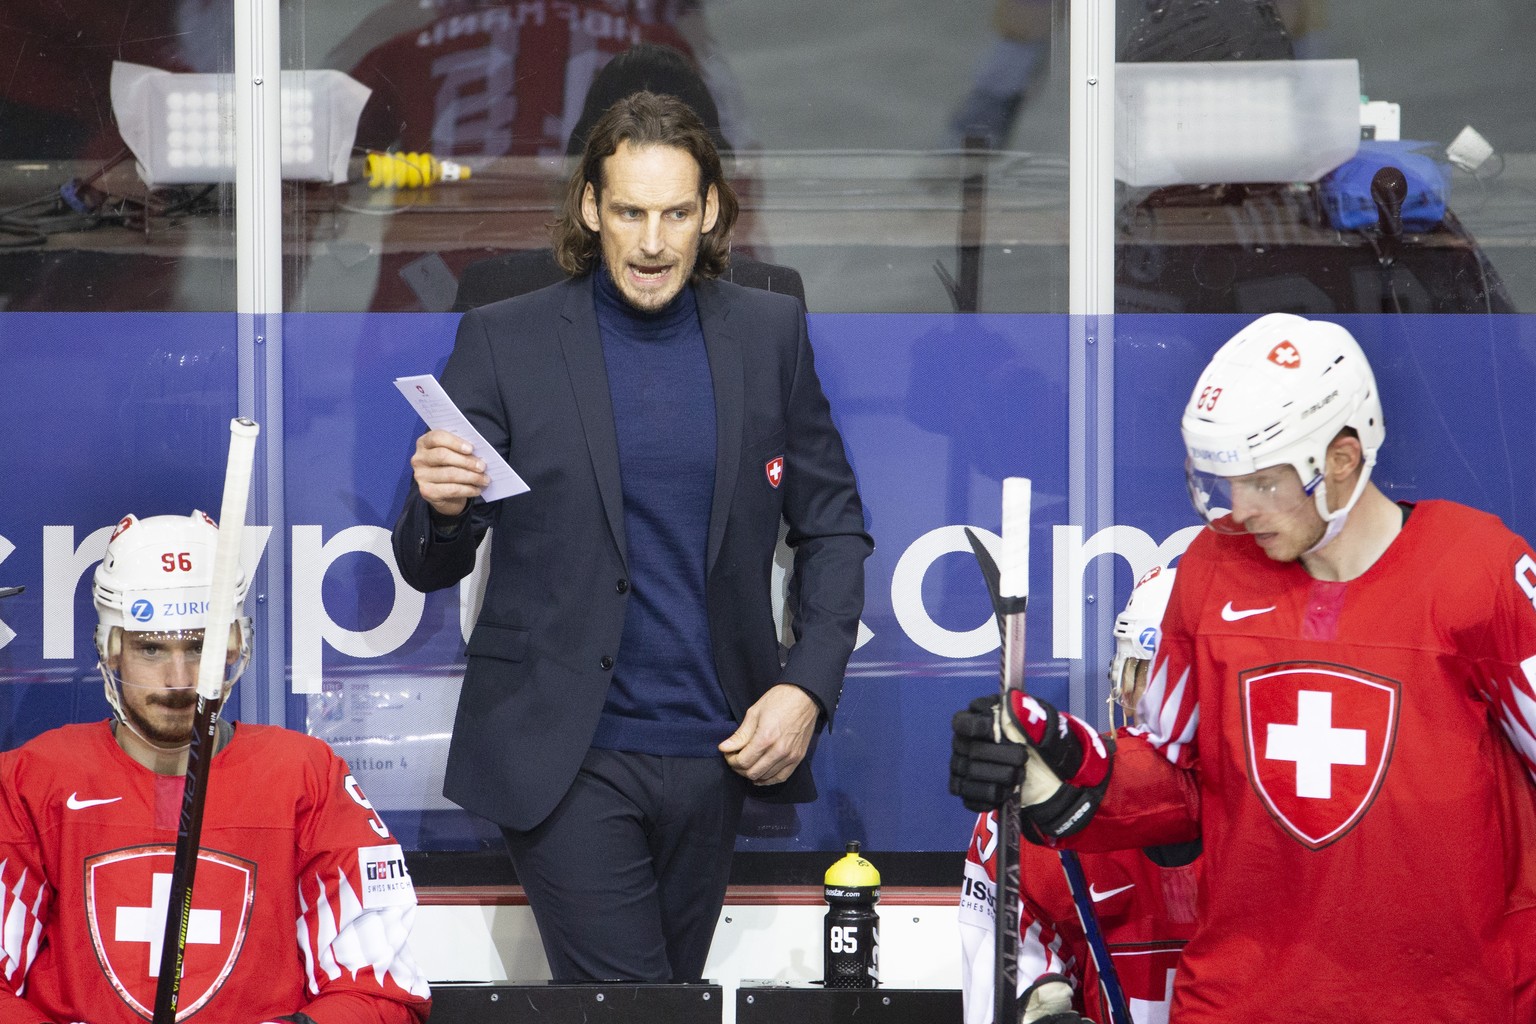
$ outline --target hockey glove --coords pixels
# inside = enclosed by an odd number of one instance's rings
[[[951,791],[965,797],[955,780],[962,752],[962,728],[968,741],[964,749],[969,764],[1001,762],[1001,755],[984,752],[984,738],[996,743],[1019,744],[1028,754],[1019,790],[1025,836],[1035,843],[1045,845],[1085,828],[1102,797],[1109,781],[1112,748],[1084,722],[1069,714],[1061,715],[1050,704],[1015,690],[1006,705],[996,695],[978,699],[954,718],[956,757],[952,760]],[[992,720],[990,730],[985,724],[989,715]],[[970,775],[979,775],[973,766]]]
[[[1021,996],[1020,1024],[1090,1024],[1072,1009],[1073,988],[1067,978],[1060,974],[1046,974],[1038,978]]]
[[[1027,748],[1002,738],[997,726],[997,710],[998,696],[974,699],[967,709],[956,713],[952,721],[953,734],[949,792],[960,797],[969,810],[980,814],[995,810],[1013,797],[1023,779]]]

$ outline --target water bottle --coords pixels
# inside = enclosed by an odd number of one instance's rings
[[[828,905],[824,931],[824,987],[829,988],[871,988],[879,985],[879,945],[878,916],[874,908],[879,899],[880,876],[874,866],[860,855],[859,842],[848,842],[846,855],[832,865],[824,876],[824,896]]]

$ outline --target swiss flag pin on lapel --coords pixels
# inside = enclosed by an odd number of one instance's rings
[[[765,466],[765,470],[768,481],[772,487],[776,489],[780,486],[783,476],[784,461],[782,456],[777,456],[767,462]]]

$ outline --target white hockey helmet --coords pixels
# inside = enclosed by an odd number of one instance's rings
[[[122,718],[116,674],[110,667],[121,646],[119,630],[168,634],[201,629],[205,626],[218,530],[213,520],[200,510],[185,516],[163,515],[140,519],[131,514],[120,520],[94,573],[92,591],[98,618],[95,640],[109,703]],[[248,581],[242,569],[238,577],[234,601],[234,620],[239,628],[239,652],[229,684],[233,684],[249,657],[251,622],[242,612]]]
[[[1232,507],[1229,480],[1275,466],[1292,465],[1329,529],[1322,544],[1333,537],[1366,487],[1385,435],[1382,408],[1372,370],[1355,338],[1340,325],[1276,312],[1255,320],[1222,345],[1199,377],[1181,420],[1190,496],[1201,517],[1216,526]],[[1363,453],[1362,471],[1353,493],[1344,505],[1330,513],[1324,483],[1325,458],[1329,445],[1345,427],[1356,431]]]
[[[1125,607],[1114,622],[1116,649],[1109,672],[1111,713],[1117,705],[1129,713],[1140,695],[1135,687],[1139,664],[1151,661],[1161,637],[1161,622],[1169,600],[1177,570],[1159,565],[1152,568],[1137,582]]]

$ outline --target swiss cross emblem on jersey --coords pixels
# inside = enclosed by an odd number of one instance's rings
[[[1388,768],[1395,738],[1400,699],[1399,682],[1348,667],[1325,663],[1287,663],[1248,670],[1239,677],[1249,778],[1268,811],[1289,834],[1309,848],[1320,849],[1344,836],[1370,808]]]
[[[1292,369],[1300,368],[1301,362],[1300,354],[1294,344],[1287,340],[1279,343],[1271,350],[1267,357],[1269,361],[1283,368]]]
[[[169,910],[174,845],[148,845],[113,851],[88,858],[85,864],[85,891],[87,922],[98,963],[119,996],[146,1020],[153,1016],[166,919]],[[189,916],[178,1020],[197,1012],[218,992],[233,969],[246,936],[255,895],[256,863],[211,849],[199,852],[191,912]]]
[[[1160,942],[1117,943],[1110,952],[1133,1020],[1139,1024],[1167,1024],[1170,1012],[1174,978],[1184,944],[1181,940]]]
[[[769,460],[764,467],[768,481],[773,488],[778,488],[782,482],[784,467],[784,460],[782,456],[778,456]]]

